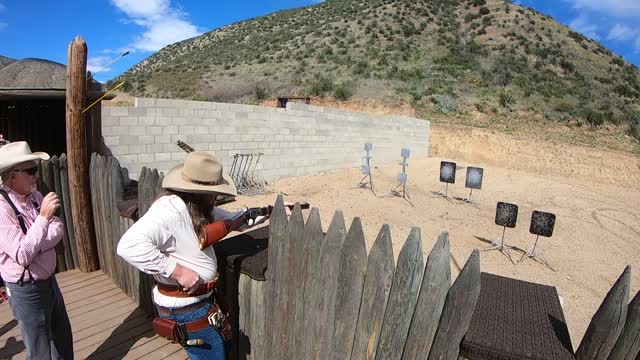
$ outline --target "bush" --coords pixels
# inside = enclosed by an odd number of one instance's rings
[[[452,96],[435,94],[431,96],[431,101],[435,106],[437,112],[444,114],[446,114],[457,111],[457,104],[454,98],[450,97]]]
[[[479,13],[479,14],[483,16],[489,14],[490,12],[490,10],[485,6],[484,6],[480,8]]]
[[[349,85],[344,83],[337,85],[334,86],[333,91],[333,95],[335,99],[342,100],[347,100],[352,97],[353,93],[353,92]]]
[[[331,91],[333,84],[333,82],[331,78],[323,76],[319,76],[311,82],[310,90],[310,94],[316,96],[320,96],[329,91]]]
[[[600,112],[590,108],[586,108],[583,116],[592,129],[594,129],[604,124],[605,120],[604,114]]]
[[[508,91],[502,90],[499,95],[499,104],[504,108],[508,107],[516,102],[514,96],[510,93]]]
[[[268,93],[266,89],[260,86],[256,86],[255,91],[255,98],[258,100],[262,100],[267,99],[268,95]]]
[[[632,112],[627,115],[627,120],[629,124],[628,133],[631,136],[636,139],[640,141],[640,112],[636,111],[637,112]]]

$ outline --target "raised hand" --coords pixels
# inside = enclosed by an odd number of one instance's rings
[[[44,198],[40,207],[40,215],[49,220],[55,213],[60,206],[60,201],[57,195],[53,192],[49,192]]]

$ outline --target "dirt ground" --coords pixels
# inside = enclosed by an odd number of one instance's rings
[[[632,265],[632,297],[640,288],[640,158],[630,155],[569,145],[549,144],[533,139],[518,139],[508,135],[484,130],[456,127],[432,127],[430,158],[410,159],[408,170],[408,191],[414,206],[401,198],[385,196],[395,184],[400,167],[396,164],[376,166],[373,172],[376,196],[369,190],[353,188],[362,177],[358,169],[339,170],[314,176],[285,179],[272,184],[273,194],[252,197],[240,196],[237,201],[223,206],[228,208],[262,205],[275,202],[276,193],[285,193],[285,201],[306,201],[319,208],[324,230],[328,226],[335,210],[342,210],[348,227],[354,217],[361,217],[369,250],[383,224],[390,224],[395,260],[413,225],[421,228],[425,259],[441,232],[449,231],[452,256],[452,272],[455,277],[474,248],[483,248],[501,235],[502,228],[494,224],[496,202],[503,201],[519,205],[518,227],[506,231],[507,243],[526,250],[534,244],[535,236],[528,233],[531,211],[536,210],[551,212],[557,215],[555,230],[552,238],[541,238],[540,243],[554,271],[529,259],[515,265],[497,251],[481,252],[481,267],[483,271],[533,282],[555,286],[560,296],[574,346],[578,345],[590,320],[606,294],[626,265]],[[444,184],[439,183],[439,162],[445,159],[457,162],[459,167],[484,166],[484,180],[482,190],[474,192],[473,197],[478,203],[477,207],[467,204],[434,197],[432,192],[444,190]],[[452,196],[465,197],[469,192],[464,187],[465,169],[458,169],[456,184],[448,186]],[[514,251],[515,261],[523,254]]]

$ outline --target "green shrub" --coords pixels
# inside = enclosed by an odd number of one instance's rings
[[[598,111],[591,108],[587,108],[584,110],[584,114],[583,116],[586,121],[590,126],[593,129],[597,128],[603,125],[605,121],[605,119],[604,114]]]
[[[268,98],[268,93],[266,89],[266,88],[260,86],[256,86],[255,91],[255,98],[258,100],[263,100]]]
[[[316,96],[320,96],[327,92],[331,91],[333,84],[333,82],[331,78],[324,76],[317,76],[312,82],[310,88],[310,94]]]
[[[499,103],[502,107],[506,108],[513,104],[516,102],[514,97],[510,92],[503,90],[502,90],[499,95]]]
[[[340,100],[344,101],[349,99],[353,96],[353,92],[349,84],[343,83],[341,84],[335,85],[333,88],[333,94],[334,98]]]
[[[616,57],[611,60],[611,63],[622,67],[623,65],[624,67],[624,61],[623,59],[619,57]]]
[[[436,111],[443,114],[446,114],[457,111],[457,104],[454,98],[450,96],[446,95],[435,94],[431,96],[431,101],[435,106]]]
[[[490,12],[490,10],[485,6],[484,6],[479,9],[479,14],[483,16],[489,14]]]

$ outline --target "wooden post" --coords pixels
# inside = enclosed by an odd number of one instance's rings
[[[76,237],[79,265],[79,269],[84,272],[90,272],[95,271],[99,268],[93,224],[92,210],[90,204],[89,172],[86,123],[83,119],[82,111],[86,101],[86,86],[87,48],[85,40],[78,35],[69,46],[68,51],[66,92],[66,116],[68,171],[74,232]]]

